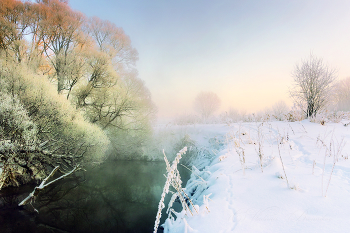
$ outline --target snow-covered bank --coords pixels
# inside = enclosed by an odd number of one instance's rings
[[[350,163],[348,158],[350,153],[350,128],[345,126],[341,123],[331,123],[324,125],[304,121],[292,122],[239,123],[228,126],[221,125],[215,126],[196,126],[208,134],[207,138],[214,138],[218,135],[223,141],[215,156],[211,158],[210,164],[200,171],[195,169],[186,187],[186,192],[190,195],[194,205],[198,205],[197,213],[192,216],[184,212],[174,215],[175,219],[168,219],[164,225],[164,232],[299,232],[347,232],[349,228],[347,221],[350,217],[350,188],[349,184],[350,176]],[[197,140],[201,138],[199,132]]]

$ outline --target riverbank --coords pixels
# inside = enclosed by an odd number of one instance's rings
[[[204,168],[194,171],[186,187],[186,192],[190,195],[194,205],[198,205],[198,212],[192,216],[184,211],[173,215],[174,219],[167,218],[164,232],[260,232],[346,232],[348,228],[347,220],[350,215],[350,185],[350,163],[348,158],[350,149],[350,133],[349,128],[344,126],[344,122],[320,124],[303,121],[295,122],[239,123],[228,126],[204,126],[203,131],[208,127],[211,134],[207,136],[213,139],[218,132],[227,132],[221,147]]]

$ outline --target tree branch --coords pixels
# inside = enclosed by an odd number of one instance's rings
[[[33,191],[21,202],[17,205],[20,206],[25,205],[34,200],[37,195],[48,186],[57,181],[62,179],[71,174],[78,169],[79,165],[77,165],[69,172],[57,178],[46,184],[46,183],[56,172],[59,168],[59,166],[56,166],[48,176],[43,180],[39,186],[35,187]],[[38,212],[34,207],[33,208]]]

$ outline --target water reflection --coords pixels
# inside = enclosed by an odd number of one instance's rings
[[[26,186],[19,188],[10,188],[2,190],[0,194],[0,218],[1,232],[152,232],[158,204],[165,180],[165,166],[164,162],[122,161],[109,161],[98,167],[90,168],[85,172],[79,172],[74,175],[59,182],[40,193],[34,205],[39,211],[38,215],[29,204],[23,208],[17,207],[18,203],[30,193],[34,186]],[[182,176],[189,176],[189,172],[182,168]]]

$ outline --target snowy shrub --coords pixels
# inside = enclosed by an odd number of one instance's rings
[[[37,141],[37,134],[38,132],[37,127],[31,120],[28,116],[27,112],[19,102],[17,98],[13,97],[8,94],[4,92],[0,92],[0,150],[2,151],[13,150],[19,147],[33,149],[36,147]]]
[[[296,105],[294,105],[291,110],[287,113],[286,120],[290,122],[301,121],[305,119],[305,115],[303,111],[299,109]]]
[[[36,177],[40,176],[40,172],[37,168],[41,166],[31,166],[26,162],[32,158],[31,153],[20,153],[20,151],[26,151],[28,152],[37,150],[38,145],[37,132],[38,134],[37,126],[30,119],[27,112],[20,103],[18,99],[0,90],[0,159],[1,163],[0,182],[0,188],[8,186],[18,186],[21,184],[26,183]],[[40,170],[44,170],[42,166]]]
[[[350,120],[350,112],[338,111],[332,111],[334,112],[329,112],[328,116],[327,114],[327,119],[332,122],[334,123],[338,123],[342,121],[343,120]]]
[[[284,101],[281,101],[276,103],[270,108],[266,108],[263,110],[253,113],[248,114],[244,111],[238,111],[237,109],[231,108],[226,112],[220,115],[220,122],[228,124],[238,122],[265,122],[275,120],[279,121],[283,121],[288,120],[288,115],[290,112],[288,107]]]
[[[199,200],[204,191],[208,189],[209,185],[208,181],[207,180],[209,177],[211,173],[205,169],[202,169],[201,171],[194,166],[192,166],[192,172],[190,180],[187,182],[186,189],[189,194],[193,200],[194,204],[199,205],[201,204]]]
[[[36,125],[37,135],[37,140],[44,144],[42,149],[50,151],[56,154],[69,155],[81,159],[89,160],[100,159],[104,156],[108,141],[107,137],[99,127],[88,122],[82,116],[70,103],[64,96],[58,94],[54,86],[48,81],[46,76],[33,74],[32,72],[21,65],[6,63],[6,66],[1,66],[0,73],[1,91],[9,93],[16,97],[28,114],[32,122]]]
[[[244,121],[248,121],[251,119],[248,119],[250,115],[251,114],[246,114],[246,112],[244,111],[240,111],[234,108],[230,108],[227,112],[222,113],[219,117],[221,123],[224,123],[229,124]]]
[[[350,112],[336,111],[338,112],[334,111],[324,110],[325,111],[320,111],[316,116],[310,117],[310,121],[316,123],[322,124],[323,125],[326,123],[331,123],[329,122],[337,123],[341,122],[343,120],[350,120]]]
[[[0,176],[0,188],[8,186],[17,186],[42,179],[46,176],[50,169],[60,163],[64,163],[66,167],[87,162],[97,161],[101,161],[109,141],[104,133],[99,127],[88,122],[82,116],[70,103],[67,99],[58,94],[54,87],[45,76],[34,74],[21,64],[14,64],[0,60],[0,144],[2,168],[2,172]]]

